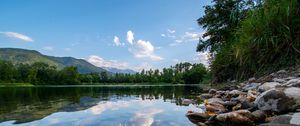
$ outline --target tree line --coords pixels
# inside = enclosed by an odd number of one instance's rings
[[[300,1],[294,0],[213,0],[211,5],[205,6],[205,15],[198,19],[198,23],[206,32],[200,40],[196,51],[203,52],[210,52],[211,61],[210,68],[213,82],[217,83],[229,80],[241,80],[270,73],[291,66],[296,66],[300,64]]]
[[[27,64],[14,64],[8,61],[0,61],[0,83],[29,83],[35,85],[69,85],[86,84],[109,83],[175,83],[197,84],[201,82],[208,77],[208,72],[206,67],[202,64],[180,63],[170,67],[171,68],[163,68],[161,71],[157,69],[153,70],[143,70],[134,74],[130,74],[118,73],[114,74],[106,72],[96,73],[81,74],[78,72],[76,67],[66,67],[62,69],[58,69],[45,63],[39,62],[35,63],[31,65]]]

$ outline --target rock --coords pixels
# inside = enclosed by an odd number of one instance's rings
[[[286,74],[288,72],[285,70],[280,70],[276,73],[281,74]]]
[[[208,114],[204,113],[200,113],[196,112],[188,111],[186,115],[191,122],[195,124],[198,124],[198,122],[204,122],[210,118],[210,116]]]
[[[257,93],[256,91],[250,90],[249,90],[247,94],[247,100],[251,102],[255,101]]]
[[[258,90],[259,92],[263,92],[273,88],[275,88],[275,87],[280,85],[280,83],[276,82],[267,82],[263,84],[264,85],[259,86]]]
[[[236,97],[240,95],[246,95],[247,93],[237,90],[233,90],[229,92],[230,95],[234,97]]]
[[[227,110],[222,104],[218,103],[207,103],[209,104],[205,105],[206,107],[206,111],[210,112],[219,113],[223,113],[227,112]]]
[[[188,105],[193,103],[193,101],[189,99],[183,99],[182,102],[183,105]]]
[[[290,106],[289,104],[289,108],[291,111],[295,111],[296,109],[300,109],[300,88],[295,87],[292,87],[284,89],[284,92],[289,98],[290,99],[292,100]]]
[[[264,114],[266,113],[260,110],[257,110],[251,113],[254,117],[255,118],[255,122],[260,123],[266,122],[265,121],[266,117],[267,119],[267,114]]]
[[[201,98],[202,100],[212,98],[214,96],[211,94],[201,94],[200,96],[200,100]]]
[[[234,111],[238,110],[242,108],[242,104],[240,103],[239,103],[231,109]]]
[[[251,126],[256,124],[251,120],[254,118],[250,111],[246,110],[238,110],[240,111],[235,111],[227,113],[217,115],[216,118],[216,120],[220,125],[225,126]]]
[[[241,89],[244,91],[246,91],[256,89],[259,87],[260,83],[250,83],[246,85]]]
[[[259,125],[262,126],[299,126],[300,124],[300,113],[294,113],[292,114],[282,115],[274,117],[270,123]]]
[[[273,78],[273,81],[276,82],[280,83],[284,83],[287,82],[283,79]]]
[[[215,89],[210,89],[208,93],[213,95],[214,94],[218,93],[217,92],[217,90]]]
[[[290,87],[300,87],[300,78],[295,78],[297,79],[292,79],[285,83],[284,85]]]
[[[259,95],[256,99],[254,103],[260,109],[258,110],[267,111],[280,113],[284,113],[288,111],[289,109],[290,104],[292,103],[290,98],[282,91],[280,90],[272,89],[267,91],[266,91]]]
[[[255,82],[253,81],[256,81],[256,78],[254,77],[250,78],[248,80],[249,83]]]
[[[208,98],[208,103],[215,103],[224,104],[225,103],[222,99],[218,98],[210,98],[209,100]]]

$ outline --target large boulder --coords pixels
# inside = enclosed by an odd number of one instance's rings
[[[284,113],[289,111],[291,106],[294,104],[294,100],[288,96],[287,95],[283,90],[276,89],[273,89],[266,91],[259,95],[256,99],[254,103],[259,109],[259,110],[273,112],[280,113]],[[294,94],[289,94],[292,95]],[[287,91],[289,91],[288,89]]]

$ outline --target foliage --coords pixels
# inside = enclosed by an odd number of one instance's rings
[[[214,5],[209,5],[205,6],[205,15],[197,20],[199,25],[203,27],[203,29],[206,29],[206,33],[201,37],[206,39],[200,39],[200,41],[197,47],[197,51],[204,51],[208,50],[213,53],[214,52],[219,51],[222,46],[230,40],[232,35],[231,34],[238,25],[240,21],[244,18],[248,9],[252,7],[254,3],[250,0],[213,0]]]
[[[206,43],[200,42],[198,47],[198,51],[204,51],[202,47],[210,47],[210,51],[215,54],[212,60],[213,60],[210,66],[214,82],[220,82],[235,79],[245,79],[250,77],[268,73],[293,65],[299,64],[300,58],[300,20],[299,5],[296,0],[263,0],[246,9],[240,7],[238,12],[243,12],[244,16],[235,22],[235,27],[220,27],[223,26],[233,26],[227,24],[231,19],[230,15],[234,14],[229,12],[224,15],[219,15],[221,11],[225,11],[217,8],[206,8],[206,14],[202,19],[208,18],[210,14],[216,16],[210,20],[215,20],[217,21],[203,20],[207,22],[198,24],[208,27],[208,33],[212,38],[208,39]],[[221,38],[225,38],[221,45],[221,40],[213,39],[215,34],[210,35],[211,31],[221,31],[225,28],[229,28],[222,32],[217,32]],[[220,6],[222,0],[212,5],[213,7]],[[240,0],[239,2],[245,3],[245,0]],[[230,10],[235,9],[232,6]]]
[[[108,83],[176,83],[180,83],[197,84],[203,81],[207,76],[207,71],[204,65],[202,64],[179,63],[169,68],[165,68],[161,71],[157,70],[142,70],[140,73],[130,74],[117,73],[112,75],[112,74],[105,72],[97,73],[79,74],[77,68],[72,66],[63,68],[64,69],[59,70],[55,67],[41,62],[37,62],[31,65],[25,64],[20,64],[14,65],[10,62],[0,60],[0,83],[30,83],[34,85],[70,85],[85,84]]]
[[[97,73],[84,74],[80,75],[80,81],[83,83],[176,83],[174,84],[182,83],[193,84],[197,84],[203,81],[207,76],[207,70],[203,64],[180,63],[173,66],[169,68],[163,68],[161,72],[157,69],[155,70],[149,69],[151,70],[143,70],[139,73],[131,74],[117,73],[113,75],[109,75],[108,73],[104,72],[100,73],[97,77]]]

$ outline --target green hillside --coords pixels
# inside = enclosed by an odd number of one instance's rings
[[[39,52],[34,50],[30,50],[13,48],[0,48],[0,60],[4,60],[9,61],[15,64],[23,63],[28,64],[32,64],[36,62],[41,62],[46,63],[52,66],[56,66],[59,70],[60,69],[67,66],[73,66],[77,67],[79,72],[82,73],[100,72],[107,71],[103,69],[95,66],[82,59],[78,59],[71,57],[58,57],[48,56],[44,55]]]

